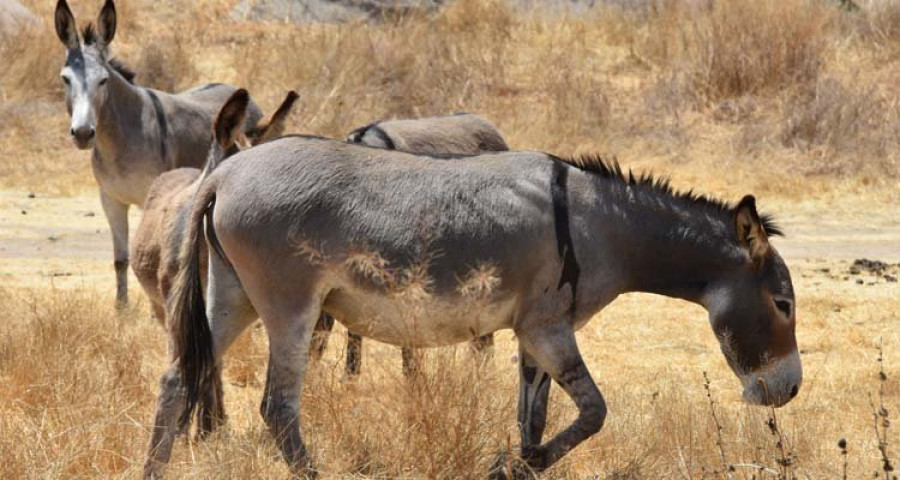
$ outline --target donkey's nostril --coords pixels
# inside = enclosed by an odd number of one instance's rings
[[[73,136],[75,136],[75,130],[74,128],[70,128],[70,134]]]
[[[791,390],[790,393],[790,397],[792,398],[796,397],[797,394],[799,389],[797,385],[794,385]]]
[[[95,134],[95,127],[86,126],[84,127],[72,128],[71,132],[74,137],[82,141],[86,141],[92,139]]]

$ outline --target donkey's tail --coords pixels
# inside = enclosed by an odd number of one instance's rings
[[[215,202],[216,181],[203,181],[194,197],[193,207],[180,253],[179,272],[175,280],[168,306],[180,376],[185,389],[186,402],[179,421],[182,428],[189,424],[206,385],[217,373],[212,335],[207,317],[201,281],[200,258],[204,215],[211,211]]]

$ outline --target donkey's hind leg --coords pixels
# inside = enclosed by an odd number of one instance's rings
[[[179,371],[177,359],[160,379],[160,392],[157,402],[157,407],[148,456],[144,467],[143,478],[156,478],[160,477],[165,466],[169,461],[177,431],[176,421],[178,413],[183,409],[184,397],[183,383]]]
[[[249,301],[233,269],[214,253],[209,255],[209,278],[207,311],[218,365],[212,377],[203,390],[198,407],[199,429],[198,433],[202,437],[213,431],[225,421],[225,416],[221,370],[222,356],[225,352],[256,318],[255,311]]]
[[[362,337],[359,335],[352,332],[348,331],[346,362],[346,372],[349,377],[354,377],[359,375],[361,369],[362,355]]]
[[[408,347],[401,347],[402,365],[402,371],[405,377],[409,378],[412,377],[416,377],[421,370],[420,359],[421,361],[421,352],[418,352],[412,348]]]
[[[209,319],[216,362],[220,363],[223,354],[233,342],[253,320],[255,315],[233,271],[215,255],[211,254],[207,312]],[[159,476],[170,457],[175,437],[178,432],[178,413],[182,411],[185,400],[184,387],[176,358],[161,380],[153,433],[151,437],[150,452],[144,467],[144,478],[152,478]],[[201,429],[215,424],[224,417],[224,410],[222,406],[220,369],[217,368],[211,385],[207,385],[211,392],[204,391],[201,395]]]
[[[309,461],[300,430],[300,396],[302,383],[306,368],[313,329],[319,314],[319,305],[313,301],[301,308],[271,308],[266,312],[261,312],[270,342],[270,349],[267,386],[262,407],[263,418],[280,448],[282,454],[296,476],[303,478],[313,474],[309,469]]]
[[[333,328],[335,321],[329,314],[322,312],[315,326],[313,336],[311,350],[311,356],[314,361],[320,360],[324,353],[329,336]]]

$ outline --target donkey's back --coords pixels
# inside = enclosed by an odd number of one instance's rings
[[[433,155],[448,154],[476,154],[482,152],[509,150],[504,138],[493,124],[480,116],[468,113],[412,119],[400,119],[379,121],[352,131],[347,137],[347,142],[367,145],[380,148]]]
[[[216,115],[231,95],[238,91],[234,86],[222,84],[208,84],[174,94],[147,89],[152,102],[156,103],[157,115],[161,112],[166,116],[157,119],[157,125],[161,132],[161,141],[168,143],[169,152],[163,157],[170,157],[170,168],[190,167],[201,168],[205,162],[212,136],[212,132],[210,128]],[[252,99],[248,107],[244,130],[249,130],[256,126],[262,116],[262,111]]]
[[[324,248],[314,254],[342,262],[350,259],[350,252],[377,255],[376,263],[385,261],[393,269],[408,270],[427,262],[431,291],[454,295],[472,269],[487,261],[506,273],[505,279],[528,278],[545,267],[538,260],[554,254],[556,245],[553,235],[551,177],[553,163],[546,154],[535,152],[501,152],[451,160],[364,147],[321,139],[287,137],[240,154],[240,161],[228,162],[215,172],[201,189],[216,188],[214,227],[227,255],[255,257],[265,264],[296,267],[293,263],[306,248]],[[320,270],[316,265],[295,268],[301,275],[339,277],[326,281],[342,283],[357,276],[350,262],[337,269]],[[379,289],[377,284],[349,282],[345,291],[373,288]],[[358,317],[361,324],[368,318],[361,312],[347,312],[334,308],[343,318]],[[254,245],[254,253],[229,251],[229,247],[239,245]],[[347,322],[358,331],[370,333],[365,325]],[[365,293],[349,303],[363,305],[355,300],[370,298]],[[479,336],[493,330],[468,332]],[[503,290],[521,287],[506,283]],[[365,238],[365,245],[354,244]]]

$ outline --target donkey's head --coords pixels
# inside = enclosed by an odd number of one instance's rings
[[[766,220],[761,219],[756,209],[754,196],[746,196],[733,211],[734,231],[742,262],[708,286],[704,300],[710,316],[710,320],[730,367],[740,378],[744,386],[744,399],[755,404],[781,406],[796,396],[802,381],[802,369],[795,334],[795,298],[790,274],[783,260],[768,240],[768,235],[778,231]]]
[[[285,124],[294,105],[299,96],[295,91],[289,91],[286,97],[267,122],[261,123],[245,132],[245,136],[244,147],[254,146],[282,136],[285,129]]]
[[[212,170],[224,159],[242,150],[281,136],[285,128],[285,123],[298,96],[296,92],[290,91],[283,102],[267,122],[262,123],[246,131],[244,129],[250,98],[246,89],[239,89],[231,95],[221,108],[214,121],[213,128],[214,137],[207,161],[207,168]]]
[[[113,0],[106,0],[97,18],[96,27],[89,25],[82,31],[80,39],[75,19],[65,0],[59,0],[55,12],[55,26],[58,37],[67,49],[66,62],[61,72],[62,79],[65,85],[67,109],[71,117],[70,133],[76,146],[80,149],[87,149],[93,147],[97,126],[97,113],[102,105],[106,102],[108,81],[112,73],[108,61],[108,48],[114,37],[116,29],[116,12]]]

